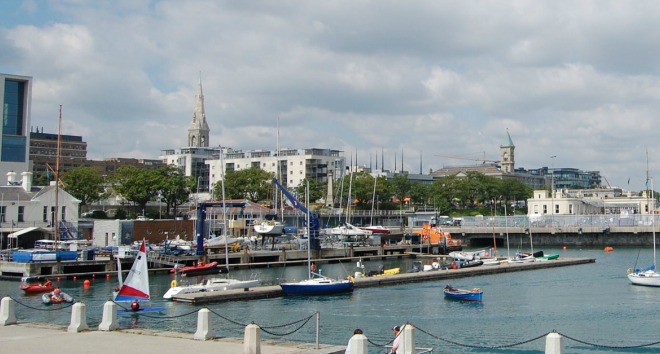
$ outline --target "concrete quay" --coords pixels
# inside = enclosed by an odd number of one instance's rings
[[[535,270],[595,263],[595,259],[587,258],[560,258],[555,260],[541,261],[526,263],[502,263],[498,265],[484,265],[476,267],[457,269],[436,270],[424,272],[408,273],[401,273],[393,275],[385,275],[354,278],[354,288],[361,288],[410,283],[453,279],[473,276],[511,272]],[[284,296],[280,286],[263,286],[249,289],[248,291],[240,289],[226,291],[185,294],[173,297],[173,301],[190,303],[196,305],[221,302],[270,298]]]
[[[110,354],[139,352],[143,354],[182,353],[200,353],[231,354],[244,353],[243,340],[236,338],[216,338],[208,340],[194,340],[192,334],[169,332],[161,332],[145,330],[124,330],[106,331],[92,330],[75,333],[68,332],[66,328],[62,328],[45,324],[18,323],[12,325],[0,326],[0,344],[1,352],[9,354],[18,353],[48,354],[63,352],[70,354]],[[265,354],[343,354],[346,346],[326,345],[321,344],[317,350],[315,344],[292,342],[281,342],[262,340],[260,353]]]

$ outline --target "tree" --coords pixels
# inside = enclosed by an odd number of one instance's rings
[[[87,206],[107,197],[104,186],[104,179],[99,170],[91,167],[77,167],[66,172],[61,178],[64,184],[64,190],[81,201],[80,206]]]
[[[132,166],[121,166],[113,176],[113,185],[117,193],[126,199],[138,205],[142,211],[145,209],[148,202],[155,199],[161,186],[160,184],[162,176],[158,170],[154,169],[143,169]]]
[[[405,174],[395,174],[391,180],[393,197],[399,201],[400,207],[402,209],[404,209],[405,198],[410,196],[411,188],[411,183]]]
[[[176,211],[178,206],[188,201],[189,196],[196,187],[196,182],[193,176],[185,176],[182,170],[172,165],[162,166],[157,170],[160,176],[158,187],[158,195],[162,201],[166,202],[166,214],[171,216],[170,210]]]
[[[321,184],[320,184],[314,179],[309,179],[309,190],[310,196],[309,194],[310,204],[320,199],[325,197],[325,193],[327,188]],[[301,197],[306,195],[306,185],[308,180],[306,179],[301,181],[300,185],[296,188],[297,195],[300,196],[298,199],[302,202],[305,199]]]
[[[274,175],[259,168],[253,168],[237,171],[228,171],[225,175],[225,182],[224,180],[226,198],[243,198],[255,202],[261,200],[268,199],[272,188],[271,182]],[[221,184],[216,182],[214,192],[216,196],[222,195]]]

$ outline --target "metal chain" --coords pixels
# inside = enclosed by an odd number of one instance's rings
[[[615,349],[629,349],[647,347],[656,345],[660,344],[660,341],[644,344],[628,346],[621,346],[603,345],[589,342],[581,340],[571,337],[559,332],[557,332],[553,330],[553,332],[554,332],[567,339],[583,344],[597,347]]]

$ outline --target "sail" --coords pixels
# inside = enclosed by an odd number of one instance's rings
[[[147,259],[146,250],[144,239],[131,269],[128,274],[119,291],[115,297],[114,301],[121,302],[130,302],[134,300],[150,300]]]

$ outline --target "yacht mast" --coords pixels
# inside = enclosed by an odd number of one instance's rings
[[[55,209],[53,217],[54,227],[54,243],[55,251],[56,253],[58,248],[59,230],[58,214],[59,212],[59,174],[60,168],[59,168],[61,153],[61,134],[62,112],[62,105],[60,105],[59,108],[58,130],[57,143],[56,155],[55,180]]]

